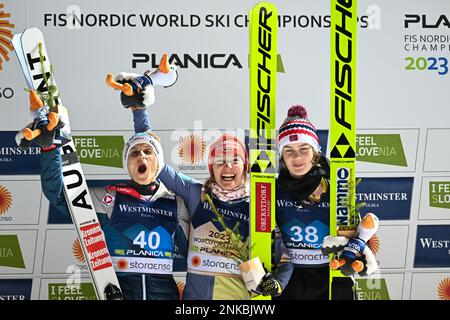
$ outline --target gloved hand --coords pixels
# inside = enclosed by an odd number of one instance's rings
[[[107,283],[109,284],[105,287],[104,293],[107,301],[108,300],[123,300],[123,295],[121,291],[118,287],[111,283]]]
[[[262,278],[258,286],[258,291],[264,296],[277,296],[281,294],[282,290],[281,284],[277,281],[273,275],[269,272]]]
[[[64,125],[57,112],[57,107],[50,113],[49,107],[45,104],[34,90],[29,91],[30,110],[35,120],[29,124],[16,135],[16,142],[22,150],[26,150],[31,145],[31,141],[35,141],[38,145],[44,149],[51,148],[59,136],[59,131]]]
[[[346,277],[357,273],[361,276],[366,276],[372,274],[377,270],[378,266],[374,255],[367,243],[371,237],[375,234],[378,229],[379,223],[378,219],[373,213],[368,213],[362,220],[358,226],[356,236],[352,238],[348,238],[343,236],[337,236],[333,237],[329,236],[324,239],[321,249],[323,254],[329,254],[334,253],[336,259],[330,262],[330,268],[334,270],[339,269]]]
[[[117,90],[121,90],[121,103],[126,108],[133,107],[146,107],[152,105],[155,101],[155,97],[154,86],[159,86],[168,87],[174,84],[178,77],[177,68],[173,65],[169,65],[167,54],[164,54],[159,66],[157,70],[152,72],[147,71],[142,75],[134,73],[130,73],[122,72],[114,79],[112,74],[108,74],[106,81],[108,85]]]
[[[343,274],[347,276],[353,275],[355,272],[359,272],[363,271],[364,267],[364,262],[363,253],[366,246],[366,242],[358,238],[351,238],[340,253],[339,260],[333,260],[329,266],[333,269],[340,269]],[[371,249],[367,247],[369,251]]]
[[[149,78],[145,75],[141,75],[121,72],[116,78],[116,82],[123,85],[128,84],[132,89],[133,95],[127,95],[122,91],[120,96],[122,105],[126,108],[133,107],[146,107],[154,103],[155,99],[154,94],[154,89]],[[147,99],[144,99],[144,94],[146,95]]]

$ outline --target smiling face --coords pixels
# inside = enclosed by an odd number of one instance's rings
[[[155,154],[153,148],[149,145],[145,143],[141,143],[134,146],[129,152],[128,160],[127,164],[129,173],[132,180],[141,185],[146,185],[154,181],[156,177],[155,177],[158,167],[158,162]]]
[[[240,186],[245,182],[244,161],[240,156],[226,155],[223,157],[219,156],[215,158],[212,167],[212,169],[215,181],[219,186],[226,190],[232,190]]]
[[[282,154],[283,159],[289,172],[291,176],[300,178],[310,171],[313,165],[313,156],[314,156],[312,148],[309,144],[299,142],[286,145],[283,149]]]

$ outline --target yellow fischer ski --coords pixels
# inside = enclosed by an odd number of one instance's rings
[[[250,220],[251,258],[259,257],[267,270],[271,271],[271,233],[275,226],[275,210],[276,206],[275,195],[276,155],[276,84],[277,62],[277,38],[278,16],[277,9],[273,4],[261,2],[252,8],[249,14],[250,20],[249,64],[250,76],[250,163],[251,167],[250,180],[251,185]],[[270,299],[270,297],[259,296],[255,299]]]
[[[357,35],[357,0],[331,0],[331,25],[330,29],[331,47],[331,84],[330,91],[331,95],[330,128],[330,236],[336,236],[338,228],[345,226],[352,227],[357,226],[354,215],[355,202],[356,124],[356,69]],[[345,277],[339,270],[330,270],[330,299],[333,299],[333,285],[335,277]],[[335,258],[330,254],[330,259]]]

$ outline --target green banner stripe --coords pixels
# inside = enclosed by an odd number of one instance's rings
[[[80,283],[71,285],[66,283],[48,283],[48,300],[97,300],[95,290],[92,283]]]
[[[80,159],[81,163],[88,164],[119,168],[123,168],[122,157],[122,153],[124,145],[124,140],[123,136],[74,136],[74,143],[78,151],[78,155]]]
[[[17,235],[0,235],[0,267],[9,267],[16,268],[25,269],[25,264],[23,258],[22,252],[20,247],[19,240]]]
[[[356,279],[356,292],[359,300],[390,300],[389,290],[387,286],[386,279],[382,278],[373,278],[369,279]]]
[[[439,208],[450,209],[450,182],[446,181],[429,181],[429,206],[432,207]]]
[[[357,160],[363,162],[376,163],[390,165],[394,165],[404,167],[408,166],[400,134],[357,134]]]

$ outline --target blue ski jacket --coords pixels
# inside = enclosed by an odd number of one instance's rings
[[[230,257],[232,249],[228,247],[229,243],[223,228],[216,220],[215,214],[208,203],[201,200],[202,184],[191,178],[176,171],[166,164],[157,178],[170,190],[181,197],[186,203],[190,217],[189,246],[187,263],[188,267],[183,299],[196,300],[238,300],[250,299],[250,295],[243,280],[238,263]],[[240,235],[247,239],[249,232],[249,197],[226,202],[220,200],[212,195],[213,203],[219,212],[223,215],[226,226],[232,230],[238,222]],[[273,234],[272,246],[274,275],[284,289],[288,282],[292,273],[293,266],[289,259],[289,255],[282,241],[281,234],[277,229]],[[134,128],[137,133],[151,130],[150,120],[145,109],[133,111]]]
[[[105,235],[106,241],[125,300],[154,300],[169,299],[178,300],[180,295],[172,274],[174,258],[185,255],[189,222],[189,217],[183,200],[169,192],[164,185],[160,184],[155,194],[149,199],[139,194],[135,189],[124,185],[109,186],[102,188],[91,188],[90,192],[94,207]],[[41,181],[43,192],[52,205],[58,209],[62,214],[69,215],[68,209],[63,191],[63,183],[61,169],[61,157],[58,149],[46,152],[42,152],[40,160],[41,168]]]

